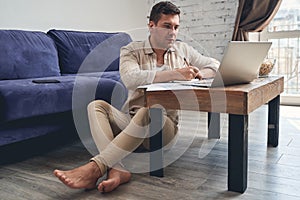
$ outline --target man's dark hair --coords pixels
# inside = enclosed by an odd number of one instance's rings
[[[178,7],[172,3],[168,1],[163,1],[158,3],[153,6],[151,11],[150,14],[149,21],[153,21],[156,25],[157,23],[161,17],[162,14],[169,15],[179,15],[180,17],[180,11]]]

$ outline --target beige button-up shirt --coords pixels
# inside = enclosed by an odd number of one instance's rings
[[[157,57],[150,44],[150,40],[144,40],[146,41],[132,42],[126,46],[121,48],[120,65],[120,72],[121,78],[123,82],[129,91],[128,95],[128,99],[123,108],[123,111],[128,112],[135,112],[136,110],[144,105],[143,91],[138,89],[139,86],[153,83],[154,78],[156,73],[158,69],[167,70],[173,70],[179,68],[185,67],[185,59],[190,65],[200,68],[198,69],[210,68],[216,71],[218,68],[220,63],[216,60],[212,58],[208,57],[202,55],[192,47],[183,42],[176,41],[172,47],[173,48],[168,49],[164,56],[164,65],[159,67],[157,65]]]

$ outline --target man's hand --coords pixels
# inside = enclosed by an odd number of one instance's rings
[[[196,67],[192,66],[190,66],[182,68],[175,70],[181,74],[181,77],[179,77],[179,80],[191,80],[196,78],[201,79],[203,78],[203,76],[200,70]]]
[[[191,80],[196,78],[200,80],[204,78],[211,78],[215,76],[215,71],[210,68],[205,68],[200,70],[196,67],[192,66],[187,66],[189,67],[186,67],[174,70],[166,71],[162,71],[156,72],[155,79],[154,77],[153,83],[160,82],[167,82],[177,80]]]

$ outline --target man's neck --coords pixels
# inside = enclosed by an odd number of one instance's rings
[[[162,56],[163,57],[167,50],[165,49],[159,49],[155,48],[157,49],[153,48],[153,50],[157,56],[158,57]]]
[[[162,56],[166,53],[167,49],[165,48],[160,48],[159,45],[158,45],[153,41],[152,40],[150,36],[149,42],[150,40],[150,44],[153,50],[157,56]]]

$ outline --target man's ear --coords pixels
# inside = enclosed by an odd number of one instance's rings
[[[155,24],[153,21],[149,21],[148,27],[151,28],[153,28]]]

